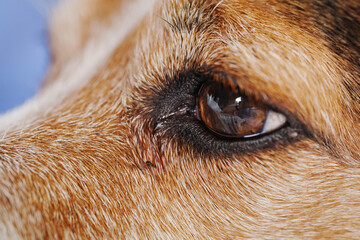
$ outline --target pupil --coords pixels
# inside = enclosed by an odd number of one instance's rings
[[[198,109],[201,119],[209,129],[220,135],[231,137],[246,137],[260,134],[263,130],[265,124],[268,111],[265,106],[247,97],[241,93],[238,87],[234,88],[214,81],[207,81],[202,87],[199,94]]]

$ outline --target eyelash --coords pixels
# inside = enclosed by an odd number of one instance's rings
[[[151,118],[154,119],[154,134],[161,134],[162,136],[176,140],[180,147],[189,147],[199,154],[217,157],[230,157],[234,155],[244,154],[272,147],[275,145],[285,145],[300,139],[304,128],[302,124],[290,115],[286,114],[289,122],[283,127],[270,133],[248,139],[231,139],[219,136],[208,130],[204,123],[195,116],[196,112],[197,96],[200,89],[204,82],[213,79],[213,75],[195,71],[189,71],[185,73],[180,74],[166,85],[158,92],[151,97],[150,102],[152,106]]]

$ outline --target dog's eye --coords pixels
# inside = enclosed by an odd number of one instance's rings
[[[281,113],[276,111],[277,106],[270,106],[267,101],[261,100],[261,95],[256,92],[252,95],[238,87],[228,75],[214,75],[189,71],[177,76],[149,98],[152,111],[148,113],[154,124],[153,131],[155,135],[174,140],[177,146],[189,147],[196,152],[210,156],[217,156],[228,157],[251,152],[279,145],[283,145],[300,139],[305,133],[303,125],[284,108]]]
[[[220,136],[230,138],[249,138],[254,137],[277,130],[285,125],[288,119],[282,114],[269,109],[266,105],[241,93],[240,89],[230,84],[226,85],[225,83],[213,81],[207,81],[202,86],[198,95],[196,115],[198,119],[202,121],[208,129]]]

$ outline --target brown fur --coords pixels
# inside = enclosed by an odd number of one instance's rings
[[[338,238],[355,239],[360,238],[360,183],[359,150],[360,146],[359,109],[359,31],[349,34],[352,29],[359,29],[359,4],[356,0],[340,1],[236,1],[174,0],[157,3],[153,12],[145,17],[117,47],[86,84],[69,90],[61,101],[22,119],[21,124],[12,124],[2,131],[4,137],[0,141],[0,220],[3,224],[0,232],[8,238],[45,239],[237,239],[241,238],[264,239],[307,239]],[[157,106],[153,104],[162,91],[175,83],[179,76],[192,72],[200,72],[205,70],[218,78],[228,76],[249,94],[291,116],[301,123],[302,130],[294,132],[295,139],[247,153],[217,154],[201,150],[180,135],[174,134],[182,125],[158,126]],[[78,0],[57,12],[53,30],[54,63],[44,93],[62,76],[65,68],[70,73],[89,59],[77,57],[91,50],[90,44],[101,37],[91,26],[110,27],[127,2]],[[62,40],[62,33],[73,38],[68,41]],[[74,18],[74,24],[62,25]],[[348,26],[344,23],[351,20],[352,24]],[[76,65],[72,59],[80,59]],[[84,15],[78,16],[80,10]]]

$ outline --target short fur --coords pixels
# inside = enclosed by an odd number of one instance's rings
[[[34,100],[0,118],[0,238],[51,239],[271,239],[358,239],[360,235],[360,114],[360,50],[360,2],[356,0],[333,1],[321,0],[273,0],[233,1],[182,0],[160,1],[153,6],[153,1],[75,0],[64,2],[54,14],[51,33],[53,52],[53,64],[43,88]],[[235,152],[227,156],[200,151],[181,134],[168,134],[182,132],[184,125],[159,125],[162,114],[178,114],[173,108],[164,112],[158,111],[155,102],[173,95],[163,90],[177,82],[181,76],[205,70],[215,76],[229,76],[245,91],[295,119],[303,127],[290,135],[297,139],[249,152]]]

